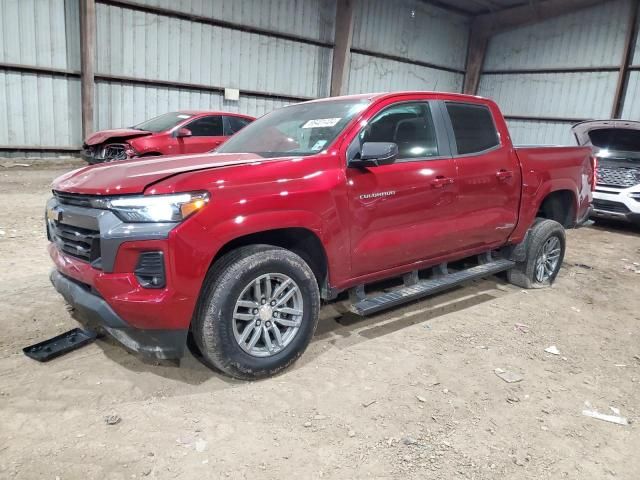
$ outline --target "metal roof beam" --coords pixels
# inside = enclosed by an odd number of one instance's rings
[[[471,28],[476,30],[487,37],[519,27],[542,21],[603,3],[607,0],[546,0],[533,2],[528,4],[503,10],[493,13],[484,14],[474,17]]]

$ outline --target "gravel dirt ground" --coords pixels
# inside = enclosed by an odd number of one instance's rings
[[[26,358],[20,349],[77,326],[47,278],[50,266],[43,227],[43,206],[49,195],[49,182],[65,170],[4,168],[0,172],[0,479],[253,478],[383,478],[636,479],[640,477],[640,341],[640,231],[619,226],[592,226],[569,232],[566,262],[553,289],[523,291],[495,277],[364,320],[347,315],[336,319],[339,306],[326,307],[313,343],[296,366],[275,378],[253,383],[234,381],[209,370],[189,355],[178,365],[145,361],[106,339],[44,364]],[[632,423],[621,426],[581,415],[587,403],[600,412],[610,414],[613,406]],[[507,384],[494,373],[496,367],[523,375],[520,383]],[[554,344],[560,355],[544,352]]]

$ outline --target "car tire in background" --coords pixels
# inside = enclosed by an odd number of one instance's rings
[[[298,359],[310,342],[317,326],[320,304],[320,296],[317,281],[309,265],[297,254],[282,248],[266,245],[253,245],[239,248],[228,253],[214,263],[205,280],[198,308],[192,324],[192,334],[204,361],[212,366],[233,377],[247,380],[269,377],[286,368]]]
[[[537,219],[529,232],[527,239],[525,260],[517,263],[515,267],[507,272],[508,282],[523,288],[541,288],[552,285],[561,267],[565,253],[566,242],[565,231],[562,225],[554,220],[542,219]]]

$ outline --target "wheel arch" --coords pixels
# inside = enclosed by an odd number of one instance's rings
[[[547,193],[542,199],[538,207],[535,218],[542,218],[554,220],[561,224],[564,228],[569,228],[573,227],[576,221],[576,214],[578,206],[578,202],[576,194],[573,190],[567,189],[559,189]]]
[[[227,242],[218,250],[211,263],[210,268],[223,256],[240,247],[251,245],[269,245],[286,249],[299,255],[309,266],[313,272],[323,296],[328,287],[328,258],[323,244],[319,237],[310,229],[303,227],[285,227],[283,228],[271,229],[247,234],[237,237]]]

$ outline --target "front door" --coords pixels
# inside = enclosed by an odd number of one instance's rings
[[[447,254],[452,250],[452,235],[456,229],[455,214],[457,191],[455,161],[451,158],[447,140],[440,126],[440,113],[427,101],[393,103],[383,108],[358,134],[352,143],[358,147],[366,142],[395,142],[400,152],[397,159],[393,164],[364,168],[347,168],[347,180],[351,220],[350,229],[352,256],[352,275],[356,277]]]
[[[202,153],[210,151],[223,143],[225,139],[222,116],[218,115],[211,115],[198,118],[184,126],[191,132],[191,136],[177,138],[180,153]]]

